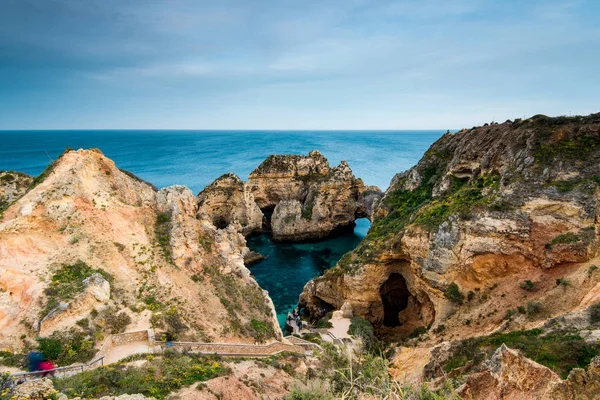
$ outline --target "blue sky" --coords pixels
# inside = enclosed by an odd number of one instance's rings
[[[212,0],[0,0],[0,129],[122,128],[145,129],[439,129],[468,127],[493,120],[499,121],[541,113],[549,115],[585,114],[600,110],[600,0],[413,0],[409,1],[325,0]]]

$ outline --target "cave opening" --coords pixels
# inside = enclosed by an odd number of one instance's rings
[[[383,325],[387,327],[396,327],[402,325],[399,317],[399,313],[407,308],[409,303],[409,298],[411,294],[407,287],[405,278],[401,274],[393,273],[388,278],[380,287],[380,294],[384,310],[384,314]]]
[[[275,206],[276,205],[271,205],[273,206],[268,206],[261,208],[262,214],[263,212],[262,228],[263,232],[270,232],[272,231],[271,224],[271,219],[274,212]]]
[[[213,222],[216,228],[219,229],[226,229],[229,224],[229,223],[224,217],[220,216],[216,218],[215,218]]]

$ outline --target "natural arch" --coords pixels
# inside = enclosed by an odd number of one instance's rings
[[[380,287],[380,294],[383,305],[384,312],[383,325],[389,327],[396,327],[401,325],[399,317],[399,313],[408,307],[411,294],[407,287],[405,278],[401,274],[393,273],[388,278]]]

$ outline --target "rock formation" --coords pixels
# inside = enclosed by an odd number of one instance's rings
[[[19,172],[11,171],[0,171],[0,214],[11,204],[25,194],[32,183],[34,179],[30,176]]]
[[[445,328],[441,336],[467,337],[506,328],[505,313],[532,302],[539,304],[539,312],[535,319],[517,315],[510,320],[508,329],[533,327],[539,319],[560,314],[600,299],[596,285],[600,285],[600,275],[586,273],[597,262],[600,167],[600,114],[585,117],[555,117],[536,116],[526,120],[489,125],[447,134],[434,143],[417,165],[408,171],[397,175],[374,211],[374,221],[367,237],[356,250],[342,258],[335,268],[306,285],[301,301],[315,316],[350,303],[355,315],[363,316],[381,328],[388,327],[402,338],[418,327]],[[524,281],[529,281],[533,290],[521,289]]]
[[[198,196],[198,217],[205,216],[211,220],[215,226],[222,229],[231,223],[235,221],[239,222],[242,227],[242,233],[246,235],[261,230],[263,221],[263,214],[255,201],[252,193],[246,189],[246,186],[240,178],[233,174],[225,174],[217,179],[203,190]]]
[[[355,178],[348,164],[343,160],[336,168],[330,168],[327,160],[319,151],[312,151],[308,156],[292,155],[271,155],[252,172],[246,184],[233,174],[223,175],[208,186],[198,195],[198,215],[211,219],[216,227],[223,228],[235,221],[239,222],[245,235],[263,230],[270,230],[274,240],[285,241],[297,241],[322,238],[330,235],[340,228],[353,227],[355,219],[366,217],[370,218],[382,194],[377,187],[365,185],[361,179]]]
[[[11,194],[15,200],[0,217],[0,348],[18,350],[26,340],[68,327],[80,328],[73,323],[82,318],[94,319],[94,313],[111,308],[115,313],[126,309],[135,318],[142,318],[139,312],[147,308],[153,312],[152,322],[159,330],[170,331],[177,330],[179,337],[200,340],[231,338],[252,342],[258,333],[253,331],[251,321],[262,321],[267,328],[266,337],[281,335],[271,301],[258,286],[244,265],[244,258],[249,252],[239,225],[234,224],[227,230],[216,229],[211,219],[199,218],[197,200],[188,188],[173,186],[159,191],[133,175],[120,170],[97,150],[80,150],[66,152],[29,185],[27,191]],[[90,278],[86,288],[81,294],[58,290],[48,290],[53,284],[68,288],[79,287],[81,280],[73,279],[83,270],[92,272],[101,269],[114,278],[109,288],[96,277]],[[45,309],[51,300],[62,304],[48,315]],[[149,327],[151,321],[136,320],[139,325]],[[66,265],[74,274],[61,272]],[[110,291],[112,298],[105,298]]]

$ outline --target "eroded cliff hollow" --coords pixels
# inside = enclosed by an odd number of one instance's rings
[[[159,191],[131,174],[118,169],[113,162],[94,149],[66,152],[27,187],[4,212],[0,220],[0,347],[16,350],[33,343],[32,339],[39,336],[70,339],[70,345],[98,342],[102,335],[127,329],[128,324],[140,329],[152,327],[181,339],[204,340],[233,338],[244,341],[263,340],[280,335],[271,301],[258,286],[244,265],[243,259],[248,250],[239,225],[235,222],[226,229],[217,229],[212,220],[198,215],[197,198],[184,186],[167,187]],[[2,179],[3,194],[14,182]]]
[[[234,175],[228,174],[220,177],[198,195],[199,212],[213,220],[217,226],[223,227],[234,221],[241,222],[244,234],[262,230],[270,230],[274,240],[293,241],[322,238],[330,235],[337,230],[354,226],[356,218],[371,217],[375,206],[382,194],[378,188],[365,185],[362,180],[355,177],[347,163],[343,161],[336,168],[331,168],[326,158],[317,151],[312,151],[308,156],[292,155],[271,155],[252,172],[246,185]]]
[[[380,328],[380,332],[404,338],[420,327],[422,333],[428,329],[431,342],[443,338],[462,338],[489,333],[501,329],[523,329],[537,326],[542,320],[573,310],[584,308],[600,299],[600,274],[596,274],[598,239],[598,209],[600,174],[600,114],[585,117],[567,117],[551,118],[540,115],[528,119],[488,125],[446,134],[433,144],[416,166],[396,176],[375,211],[373,224],[365,240],[323,276],[308,283],[301,297],[301,305],[306,306],[315,317],[345,304]]]

